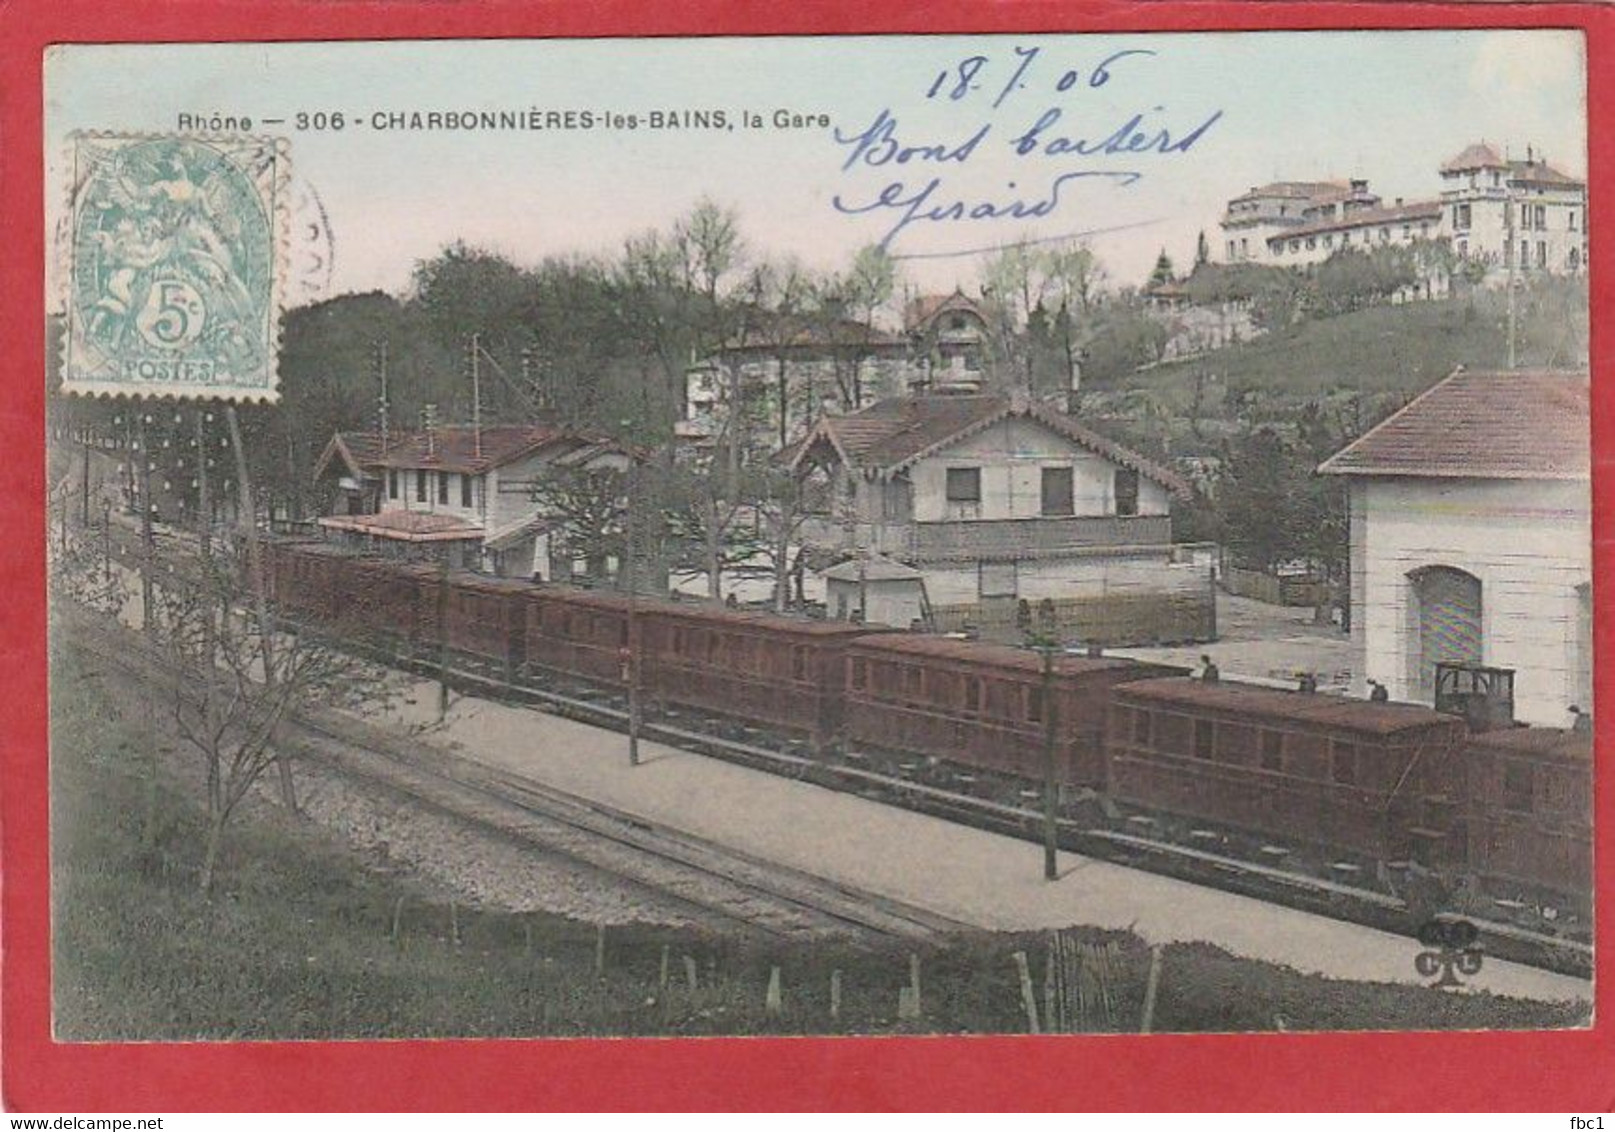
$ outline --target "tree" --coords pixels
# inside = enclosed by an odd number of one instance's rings
[[[168,700],[176,730],[185,748],[200,759],[206,786],[207,828],[199,887],[204,894],[211,893],[227,832],[242,803],[269,768],[286,758],[284,726],[289,717],[319,702],[364,703],[379,690],[379,678],[356,659],[311,634],[281,635],[266,648],[266,628],[243,589],[244,565],[232,555],[215,550],[187,562],[183,571],[160,592],[154,633],[172,677]],[[365,601],[364,595],[351,595],[354,602]]]
[[[1210,260],[1209,243],[1205,231],[1201,230],[1198,235],[1194,265],[1196,269],[1208,265]]]
[[[1300,469],[1293,450],[1272,427],[1261,427],[1227,444],[1217,480],[1215,498],[1226,547],[1241,566],[1268,571],[1297,554],[1295,492],[1302,484],[1297,474]]]
[[[568,467],[552,465],[546,468],[532,485],[532,498],[541,512],[553,517],[559,528],[559,551],[573,561],[584,560],[589,577],[602,581],[606,576],[608,559],[614,556],[621,560],[625,546],[627,476],[622,470],[612,467]]]
[[[853,410],[861,407],[864,399],[863,365],[872,354],[877,331],[875,320],[895,296],[898,277],[896,263],[882,246],[868,245],[856,252],[847,273],[827,279],[820,286],[816,313],[829,341],[836,343],[836,377],[838,397],[842,409]]]
[[[1164,248],[1162,248],[1149,278],[1148,284],[1149,288],[1156,288],[1175,281],[1176,276],[1175,268],[1172,261]]]

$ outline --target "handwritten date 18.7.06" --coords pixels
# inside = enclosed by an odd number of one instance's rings
[[[927,99],[945,98],[957,102],[964,100],[983,87],[986,80],[999,70],[987,55],[971,55],[938,73],[925,94]],[[1125,49],[1111,54],[1087,71],[1077,68],[1064,69],[1052,84],[1054,92],[1065,93],[1081,85],[1095,89],[1105,86],[1111,78],[1111,66],[1123,59],[1134,56],[1154,56],[1156,51],[1144,49]],[[1033,67],[1042,52],[1041,47],[1016,45],[1014,49],[1014,69],[1001,84],[991,105],[995,110],[1014,92],[1026,87]]]

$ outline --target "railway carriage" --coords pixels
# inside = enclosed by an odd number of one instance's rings
[[[841,729],[841,662],[849,642],[867,634],[868,629],[844,622],[795,620],[771,615],[658,602],[644,610],[638,623],[638,646],[644,680],[663,703],[684,705],[782,728],[807,736],[816,750],[831,745]]]
[[[933,757],[1006,775],[1041,781],[1044,776],[1046,709],[1042,656],[1028,650],[927,635],[875,634],[856,641],[847,650],[845,678],[846,731],[849,742],[887,751]],[[1119,659],[1060,655],[1055,658],[1053,676],[1056,737],[1056,774],[1061,782],[1096,789],[1104,782],[1103,736],[1109,692],[1120,682],[1182,674],[1182,668]]]
[[[1592,887],[1592,735],[1548,728],[1506,728],[1472,736],[1465,749],[1464,765],[1467,776],[1469,855],[1471,869],[1489,889],[1500,894],[1566,902],[1573,908],[1585,912]]]
[[[628,597],[620,593],[591,591],[559,586],[532,586],[525,603],[524,670],[621,686],[625,679],[625,652],[629,643]]]
[[[1106,740],[1110,795],[1119,803],[1224,825],[1265,837],[1381,860],[1413,859],[1432,866],[1460,863],[1464,852],[1462,797],[1464,784],[1458,757],[1467,730],[1462,720],[1418,705],[1368,702],[1332,695],[1279,690],[1253,685],[1182,678],[1122,685],[1113,694]]]
[[[534,587],[528,582],[455,570],[440,582],[442,593],[422,596],[421,605],[437,605],[441,610],[443,642],[451,652],[470,660],[475,666],[509,680],[522,670],[526,653],[528,612]]]

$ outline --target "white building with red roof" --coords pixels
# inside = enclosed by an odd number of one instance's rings
[[[869,585],[873,566],[858,572],[858,562],[911,567],[923,584],[913,588],[907,572],[900,579],[929,609],[914,608],[891,622],[906,628],[911,619],[929,617],[939,629],[956,629],[968,624],[1014,638],[1028,614],[1052,613],[1060,636],[1117,645],[1209,638],[1215,634],[1209,556],[1172,542],[1171,502],[1192,490],[1179,475],[1091,429],[1080,420],[1023,395],[936,393],[889,398],[857,413],[822,417],[804,441],[781,456],[802,478],[825,477],[827,505],[808,541],[854,561],[828,578],[843,601],[829,610],[832,617],[856,616],[855,580]]]
[[[1437,663],[1513,670],[1515,719],[1536,725],[1567,726],[1571,704],[1590,711],[1592,665],[1590,431],[1588,375],[1584,372],[1540,371],[1470,372],[1458,370],[1324,463],[1319,472],[1349,479],[1353,688],[1363,694],[1370,679],[1384,684],[1393,699],[1433,703]]]
[[[1531,146],[1522,162],[1483,142],[1471,145],[1441,165],[1443,229],[1460,257],[1483,265],[1495,280],[1512,270],[1518,273],[1576,274],[1585,270],[1587,229],[1586,183],[1552,165]]]
[[[328,450],[332,462],[345,469],[350,463],[375,482],[376,509],[371,513],[328,514],[318,522],[332,537],[398,557],[445,559],[451,564],[512,576],[549,575],[552,556],[565,538],[554,516],[546,515],[535,500],[534,486],[541,477],[557,468],[626,468],[629,457],[619,445],[551,425],[445,426],[394,436],[384,443],[375,435],[355,446],[352,434],[339,434]]]

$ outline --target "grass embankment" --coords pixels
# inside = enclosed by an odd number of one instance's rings
[[[1195,359],[1156,366],[1115,382],[1110,389],[1150,389],[1180,412],[1188,410],[1196,371],[1214,374],[1223,389],[1253,389],[1275,397],[1308,400],[1348,391],[1359,393],[1418,393],[1462,365],[1470,369],[1499,369],[1507,367],[1507,300],[1501,292],[1483,291],[1452,299],[1372,307],[1342,315],[1304,320],[1296,325]],[[1519,297],[1516,310],[1518,363],[1522,366],[1572,367],[1581,363],[1587,345],[1586,287],[1562,282],[1545,284]]]
[[[613,927],[605,933],[604,969],[596,970],[596,927],[552,916],[457,908],[437,898],[307,825],[257,815],[243,821],[228,846],[220,888],[210,902],[196,892],[203,818],[191,794],[162,778],[151,793],[139,723],[116,716],[93,661],[64,648],[53,662],[53,818],[56,1031],[63,1040],[1026,1031],[1026,1019],[1013,952],[1027,952],[1041,1010],[1047,937],[980,936],[922,955],[922,1018],[898,1021],[898,993],[910,976],[907,950],[871,954],[841,946],[747,945],[659,927]],[[1288,1028],[1495,1028],[1579,1025],[1581,1009],[1369,984],[1336,984],[1196,946],[1165,949],[1155,1030],[1222,1030]],[[1135,1030],[1150,956],[1136,936],[1079,929],[1071,937],[1090,944],[1112,944],[1108,978],[1091,984],[1073,1028]],[[771,969],[781,968],[781,1011],[772,1014],[764,1002]],[[828,986],[841,971],[841,1010],[831,1018]],[[146,814],[154,797],[155,836],[145,843]],[[696,961],[696,988],[686,984],[685,955]],[[399,942],[391,934],[399,899],[404,900]],[[668,986],[661,979],[664,948],[670,962]]]

